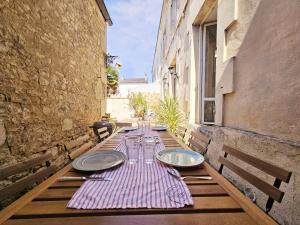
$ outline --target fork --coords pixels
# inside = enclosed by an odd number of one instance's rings
[[[169,170],[167,170],[168,173],[176,178],[181,180],[190,179],[197,179],[208,180],[212,180],[212,177],[208,176],[186,176],[182,177],[174,173]]]

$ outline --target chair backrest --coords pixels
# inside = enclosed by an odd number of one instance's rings
[[[190,137],[188,141],[189,143],[189,147],[197,151],[199,151],[203,154],[206,154],[207,152],[208,146],[211,140],[207,135],[201,132],[198,132],[192,131],[190,135]]]
[[[51,152],[31,159],[26,160],[11,166],[5,167],[0,169],[0,180],[3,180],[17,174],[27,171],[33,173],[27,176],[0,190],[0,202],[11,197],[15,196],[21,192],[32,186],[41,182],[55,172],[58,168],[54,165],[50,165],[50,161],[52,157]],[[40,169],[36,171],[32,171],[37,167],[43,165],[45,162],[46,166],[44,169]]]
[[[108,136],[109,138],[109,134],[108,129],[107,127],[104,127],[100,128],[97,130],[98,134],[98,142],[100,142],[107,138]]]
[[[224,156],[219,158],[221,165],[218,173],[222,173],[223,167],[226,167],[254,186],[269,196],[268,200],[266,204],[266,212],[269,212],[273,206],[274,200],[280,203],[284,195],[284,193],[279,188],[282,181],[288,183],[292,174],[292,173],[286,170],[266,162],[237,150],[231,147],[225,145],[223,146]],[[227,157],[229,155],[233,156],[236,158],[274,177],[275,179],[273,186],[265,181],[252,174],[238,166],[233,163],[234,162],[229,161]]]
[[[187,128],[180,126],[179,125],[176,132],[176,136],[180,138],[182,141],[184,139],[186,134]]]
[[[91,141],[89,141],[89,135],[79,136],[76,140],[73,140],[65,144],[65,149],[68,153],[69,158],[72,160],[74,159],[88,150],[93,146],[93,142]]]

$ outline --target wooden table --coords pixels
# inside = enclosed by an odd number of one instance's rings
[[[213,177],[213,180],[192,180],[186,182],[192,194],[195,206],[176,209],[126,209],[84,210],[70,209],[66,208],[66,204],[73,194],[81,185],[83,181],[56,181],[60,176],[83,176],[78,172],[74,171],[70,165],[62,169],[38,186],[2,211],[0,213],[0,224],[11,225],[56,225],[61,224],[65,225],[69,224],[76,225],[100,225],[104,224],[115,225],[143,224],[168,225],[166,224],[179,225],[199,224],[214,225],[229,225],[278,224],[250,201],[214,169],[208,163],[204,163],[204,165],[200,168],[180,170],[181,175],[209,175]],[[97,145],[93,150],[112,149],[120,142],[122,134],[114,134],[105,141]],[[160,132],[160,136],[167,148],[182,147],[189,148],[167,132]]]

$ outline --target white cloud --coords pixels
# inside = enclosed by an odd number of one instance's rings
[[[150,75],[153,57],[160,14],[162,0],[112,0],[106,2],[108,9],[113,21],[114,25],[108,29],[108,51],[112,54],[118,55],[121,62],[122,62],[123,66],[121,73],[124,72],[126,77],[143,76],[144,72]]]

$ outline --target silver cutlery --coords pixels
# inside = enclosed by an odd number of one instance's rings
[[[61,177],[57,180],[62,181],[84,181],[88,180],[95,181],[112,181],[112,178],[106,177],[83,177],[85,176],[79,177],[64,176],[62,177]]]
[[[171,175],[178,179],[182,180],[189,179],[197,179],[208,180],[212,180],[212,177],[208,176],[186,176],[182,177],[174,173],[169,170],[167,172]]]

